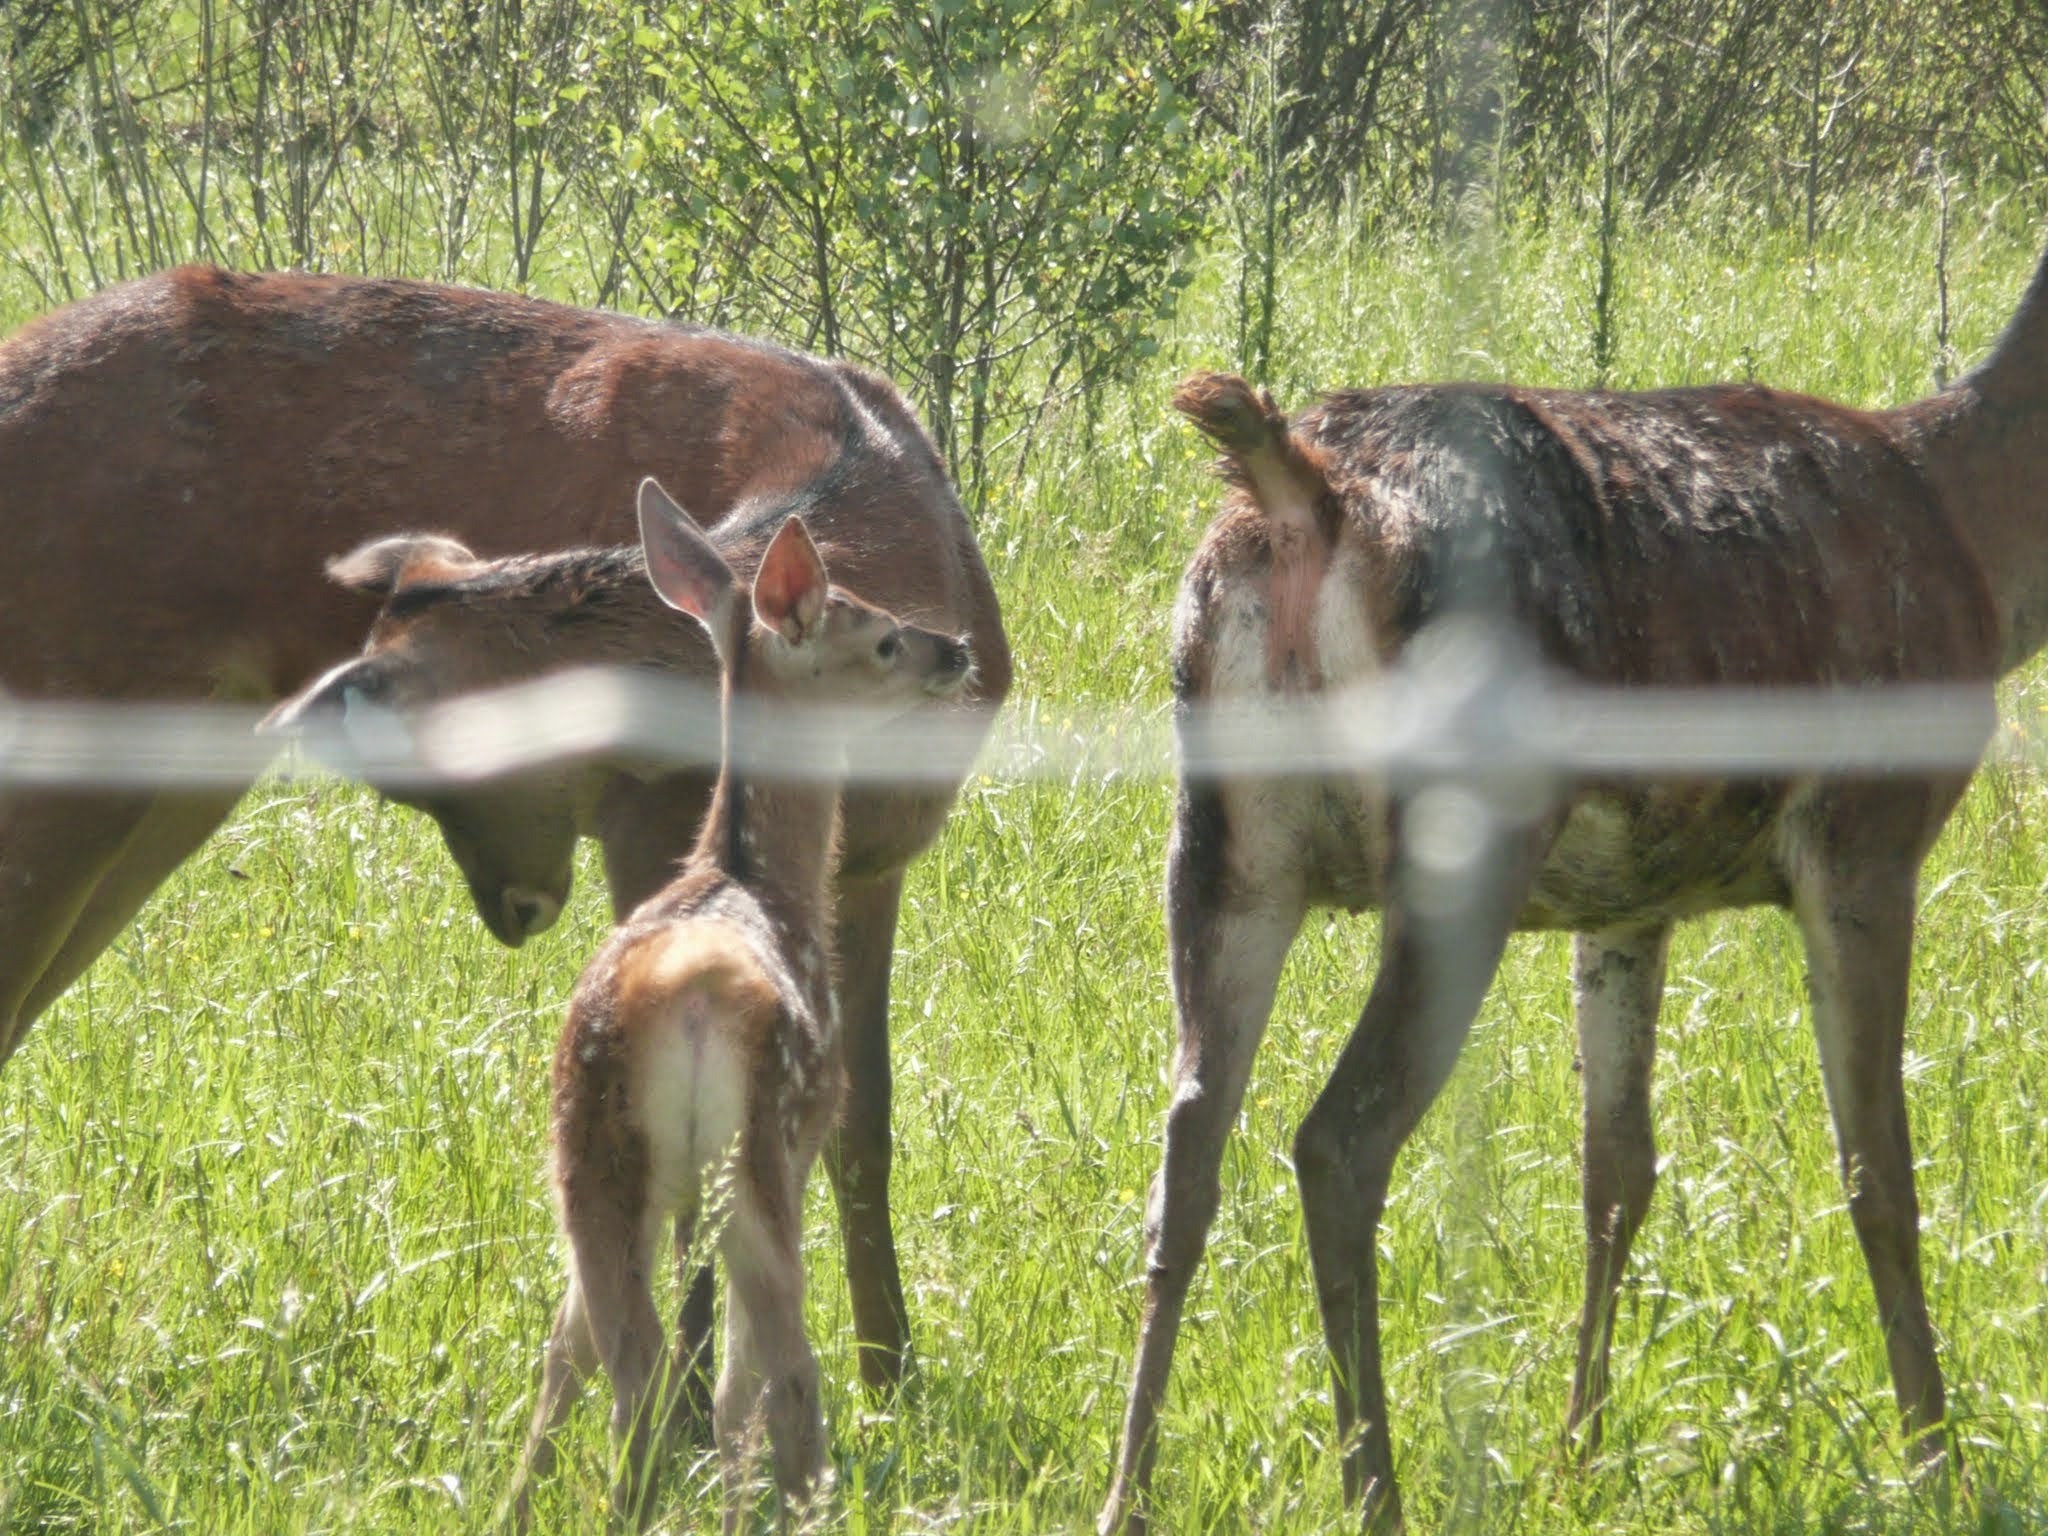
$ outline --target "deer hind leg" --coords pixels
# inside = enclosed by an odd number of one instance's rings
[[[711,779],[700,771],[674,773],[647,780],[616,773],[604,785],[594,812],[592,830],[600,844],[610,906],[616,921],[623,921],[639,904],[674,880],[679,860],[690,851],[709,799]],[[679,1216],[674,1234],[678,1285],[682,1295],[671,1378],[674,1393],[668,1427],[671,1444],[702,1445],[710,1438],[712,1394],[716,1367],[713,1334],[715,1287],[713,1268],[708,1261],[689,1269],[693,1215]]]
[[[1379,1346],[1376,1236],[1397,1155],[1447,1081],[1540,863],[1540,840],[1517,834],[1493,837],[1489,855],[1458,881],[1460,889],[1431,892],[1425,912],[1416,909],[1413,871],[1405,874],[1403,895],[1385,908],[1381,964],[1359,1022],[1295,1138],[1295,1162],[1320,1310],[1332,1361],[1334,1406],[1344,1454],[1346,1498],[1360,1503],[1362,1528],[1378,1531],[1400,1529],[1403,1514],[1394,1471]]]
[[[1661,923],[1575,937],[1573,971],[1584,1101],[1583,1198],[1587,1245],[1584,1296],[1566,1431],[1588,1457],[1600,1447],[1616,1298],[1634,1239],[1650,1202],[1656,1179],[1650,1088],[1670,925]]]
[[[585,1378],[600,1362],[579,1290],[573,1276],[558,1309],[544,1356],[542,1378],[520,1468],[509,1496],[513,1528],[522,1533],[531,1528],[531,1491],[536,1483],[552,1475],[557,1455],[555,1439],[573,1407]]]
[[[863,1383],[871,1393],[885,1393],[901,1381],[909,1359],[909,1325],[888,1201],[892,1158],[892,1079],[889,1055],[889,986],[903,878],[899,869],[876,880],[840,886],[837,903],[837,946],[842,1033],[847,1083],[841,1120],[825,1156],[837,1203]]]
[[[1168,864],[1168,946],[1179,1033],[1161,1165],[1151,1187],[1146,1216],[1146,1289],[1116,1474],[1097,1527],[1103,1532],[1145,1530],[1157,1424],[1188,1289],[1219,1203],[1221,1165],[1227,1136],[1242,1101],[1253,1057],[1267,1025],[1281,968],[1305,912],[1299,895],[1283,892],[1265,901],[1226,900],[1220,816],[1205,815],[1199,798],[1184,794]]]
[[[579,1297],[591,1344],[612,1382],[614,1394],[611,1427],[616,1473],[613,1490],[614,1518],[634,1528],[644,1522],[651,1502],[653,1429],[664,1415],[654,1397],[662,1349],[662,1327],[651,1292],[651,1269],[661,1217],[611,1190],[589,1187],[597,1182],[569,1179],[563,1187],[563,1214],[572,1252],[572,1293]]]
[[[1817,1043],[1852,1219],[1873,1284],[1899,1410],[1918,1457],[1927,1462],[1941,1457],[1945,1393],[1926,1304],[1919,1258],[1918,1211],[1902,1066],[1916,883],[1912,865],[1890,860],[1871,869],[1811,868],[1795,880],[1794,907],[1807,947]]]
[[[695,1229],[695,1213],[682,1213],[677,1216],[674,1232],[674,1251],[678,1286],[682,1295],[671,1367],[672,1399],[667,1433],[672,1446],[696,1446],[708,1442],[711,1432],[715,1354],[712,1329],[715,1295],[714,1270],[710,1262],[691,1263]]]
[[[827,1459],[817,1363],[803,1329],[803,1277],[800,1253],[800,1184],[788,1161],[765,1151],[750,1158],[736,1185],[733,1209],[721,1241],[728,1281],[726,1360],[717,1390],[715,1417],[725,1489],[725,1531],[736,1530],[755,1449],[757,1424],[766,1428],[780,1498],[801,1504],[823,1480]]]
[[[39,1013],[60,989],[42,985],[70,943],[98,887],[152,804],[149,796],[36,791],[0,795],[0,1066],[10,1057]],[[87,955],[71,963],[67,984],[92,956]]]

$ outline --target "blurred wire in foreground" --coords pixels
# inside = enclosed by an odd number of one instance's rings
[[[1180,770],[1194,778],[1531,774],[1572,778],[1753,777],[1967,771],[1979,761],[1997,723],[1985,685],[1672,690],[1597,688],[1541,670],[1484,634],[1450,635],[1374,683],[1288,700],[1212,706],[1183,717]],[[716,690],[642,669],[567,672],[401,716],[374,708],[319,722],[290,738],[299,748],[287,771],[323,767],[394,790],[474,783],[582,759],[648,766],[715,765],[721,736]],[[870,783],[955,782],[975,764],[996,779],[1065,782],[1170,776],[1177,762],[1169,711],[1073,711],[1025,696],[1008,705],[983,743],[985,721],[950,705],[875,720],[753,706],[736,717],[736,757],[745,771]],[[258,733],[262,711],[232,704],[32,701],[0,696],[0,787],[129,790],[243,785],[274,765],[287,738]],[[2039,742],[2005,731],[1993,745],[2002,759],[2036,756]],[[828,742],[852,737],[844,758]]]

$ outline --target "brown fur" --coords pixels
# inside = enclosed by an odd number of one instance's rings
[[[725,1360],[713,1415],[727,1486],[726,1530],[734,1530],[756,1419],[764,1421],[782,1497],[805,1498],[826,1470],[816,1365],[803,1333],[800,1205],[807,1174],[837,1114],[845,1077],[838,1005],[832,985],[830,888],[837,856],[839,804],[833,785],[739,776],[734,769],[734,698],[853,701],[899,711],[964,683],[972,659],[952,638],[904,624],[834,588],[795,518],[773,539],[747,594],[717,549],[657,492],[643,492],[643,528],[652,504],[672,514],[651,535],[645,565],[669,601],[688,608],[719,640],[726,722],[725,751],[704,823],[678,876],[621,923],[578,980],[555,1059],[553,1113],[558,1210],[570,1250],[570,1283],[553,1330],[512,1510],[522,1528],[529,1520],[532,1481],[552,1466],[554,1438],[587,1372],[600,1361],[614,1382],[613,1430],[626,1455],[613,1506],[623,1519],[645,1518],[652,1430],[665,1416],[655,1393],[662,1330],[651,1301],[654,1232],[673,1214],[679,1257],[691,1246],[706,1188],[728,1161],[732,1205],[717,1239],[729,1279]],[[697,1349],[686,1328],[679,1334],[671,1389],[683,1387]]]
[[[124,284],[34,321],[0,344],[0,564],[36,575],[0,607],[0,686],[21,695],[108,698],[280,697],[357,648],[388,598],[381,643],[456,657],[437,679],[449,691],[520,680],[561,661],[651,661],[709,681],[711,654],[694,626],[667,621],[650,595],[607,607],[590,572],[552,589],[554,618],[465,605],[454,548],[487,560],[521,550],[623,544],[632,534],[633,487],[648,473],[684,490],[693,516],[737,525],[801,509],[837,573],[905,616],[969,638],[978,662],[970,704],[990,712],[1010,686],[1009,653],[988,572],[932,446],[894,386],[869,372],[735,336],[472,289],[348,277],[233,273],[195,266]],[[0,1059],[229,810],[235,792],[0,793]],[[488,927],[516,943],[566,899],[572,842],[580,830],[601,838],[613,908],[621,916],[672,877],[703,816],[711,776],[610,763],[426,795]],[[957,786],[928,784],[854,795],[835,916],[859,940],[848,963],[848,1027],[857,1044],[843,1160],[847,1236],[864,1375],[879,1388],[900,1373],[908,1330],[887,1213],[889,956],[904,866],[938,834]],[[413,538],[361,564],[322,565],[381,537],[424,528],[461,542]],[[708,1322],[709,1289],[700,1287],[694,1316]]]
[[[1221,473],[1257,504],[1269,568],[1267,579],[1271,617],[1267,658],[1269,683],[1280,689],[1313,689],[1323,682],[1310,629],[1321,586],[1341,524],[1341,513],[1317,455],[1288,432],[1286,420],[1263,389],[1255,395],[1237,375],[1204,374],[1186,380],[1173,396],[1173,405],[1226,450]]]
[[[1923,1291],[1901,1057],[1917,869],[1967,783],[1955,773],[1532,784],[1482,825],[1484,859],[1450,889],[1404,860],[1420,795],[1413,783],[1183,778],[1167,867],[1170,956],[1180,1032],[1164,1157],[1148,1215],[1147,1298],[1116,1480],[1100,1524],[1142,1526],[1156,1422],[1185,1296],[1216,1208],[1220,1159],[1294,932],[1312,904],[1383,910],[1382,963],[1355,1031],[1297,1138],[1294,1151],[1334,1383],[1346,1487],[1373,1529],[1401,1524],[1378,1347],[1375,1235],[1395,1156],[1446,1078],[1507,937],[1516,928],[1572,929],[1585,1100],[1586,1279],[1568,1424],[1584,1449],[1599,1443],[1614,1295],[1656,1179],[1648,1080],[1669,934],[1676,919],[1751,902],[1789,907],[1807,944],[1822,1065],[1854,1221],[1875,1289],[1901,1420],[1921,1457],[1940,1457],[1945,1398]],[[1510,620],[1548,665],[1583,683],[1664,688],[1945,683],[1978,692],[1988,728],[1993,680],[2048,639],[2048,521],[2037,508],[2048,461],[2048,259],[1987,363],[1940,396],[1874,413],[1749,385],[1620,394],[1455,385],[1334,392],[1290,422],[1233,377],[1198,377],[1175,399],[1225,450],[1230,493],[1187,568],[1176,625],[1173,669],[1185,740],[1198,746],[1204,705],[1359,679],[1396,662],[1434,620],[1472,609]]]
[[[926,437],[894,388],[870,373],[743,338],[486,291],[411,282],[187,267],[117,286],[31,322],[0,343],[0,565],[36,575],[0,607],[0,686],[26,697],[276,699],[357,647],[376,609],[356,588],[323,579],[322,562],[384,533],[438,529],[484,555],[627,540],[634,485],[647,473],[686,489],[693,513],[710,523],[742,506],[798,498],[852,578],[889,571],[874,589],[909,615],[973,636],[987,699],[1000,699],[1009,673],[997,607],[970,531]],[[223,814],[231,795],[8,794],[0,798],[0,1059]],[[488,789],[435,805],[446,828],[512,819]],[[626,907],[660,883],[665,869],[621,856],[619,900]],[[915,796],[912,838],[935,835],[951,794]],[[662,808],[620,785],[621,820],[658,818]],[[691,811],[667,858],[687,849]]]

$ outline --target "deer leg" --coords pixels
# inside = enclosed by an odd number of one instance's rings
[[[889,1052],[889,986],[903,877],[900,869],[872,881],[840,886],[837,902],[838,991],[847,1086],[839,1126],[826,1151],[827,1168],[837,1203],[863,1383],[871,1393],[885,1393],[900,1383],[908,1361],[909,1326],[888,1202],[892,1155],[892,1076]]]
[[[554,1438],[567,1418],[579,1394],[584,1379],[599,1361],[578,1288],[572,1278],[558,1309],[544,1356],[542,1379],[521,1464],[510,1493],[510,1517],[515,1530],[524,1533],[531,1525],[531,1495],[534,1484],[552,1475],[557,1453]]]
[[[1446,1081],[1496,968],[1539,861],[1536,839],[1494,837],[1487,856],[1460,873],[1455,889],[1436,891],[1426,913],[1417,910],[1405,888],[1420,878],[1407,871],[1403,895],[1386,906],[1380,967],[1360,1020],[1295,1139],[1295,1162],[1321,1315],[1331,1356],[1337,1425],[1344,1444],[1345,1496],[1360,1503],[1363,1529],[1390,1531],[1402,1526],[1379,1349],[1376,1234],[1397,1155]]]
[[[27,1020],[39,1017],[85,970],[134,917],[160,884],[212,835],[240,799],[241,790],[206,795],[159,795],[98,879],[64,941],[36,981],[21,1012]]]
[[[669,1416],[669,1437],[672,1444],[688,1447],[704,1443],[710,1434],[714,1370],[713,1319],[715,1295],[714,1268],[707,1260],[692,1267],[690,1261],[695,1222],[692,1213],[678,1214],[674,1230],[674,1251],[678,1284],[682,1292],[671,1374],[673,1396]]]
[[[644,781],[622,773],[611,775],[600,789],[589,828],[601,846],[608,894],[615,920],[624,920],[639,904],[674,880],[679,862],[691,851],[709,799],[711,780],[701,772],[679,772]]]
[[[148,796],[36,791],[0,796],[0,1066],[10,1057],[51,994],[38,986],[70,938],[99,883],[149,809]]]
[[[660,1218],[652,1213],[631,1209],[608,1192],[571,1178],[563,1184],[563,1216],[572,1252],[571,1291],[579,1297],[592,1346],[613,1383],[614,1401],[611,1418],[613,1453],[617,1467],[613,1491],[613,1518],[634,1529],[644,1522],[650,1502],[652,1429],[662,1415],[653,1393],[662,1344],[662,1326],[651,1293],[650,1275]]]
[[[1587,1245],[1584,1292],[1574,1378],[1567,1418],[1567,1436],[1577,1440],[1581,1454],[1590,1457],[1600,1446],[1616,1298],[1632,1243],[1648,1206],[1656,1180],[1655,1151],[1650,1111],[1650,1087],[1670,925],[1660,923],[1575,937],[1573,969],[1584,1104],[1583,1197]]]
[[[1816,1037],[1852,1219],[1873,1284],[1898,1407],[1919,1460],[1941,1458],[1945,1395],[1920,1269],[1917,1201],[1902,1066],[1916,883],[1912,868],[1893,863],[1872,870],[1807,869],[1795,883],[1794,907],[1807,947]]]
[[[615,921],[622,921],[643,901],[674,880],[679,862],[691,849],[709,797],[710,782],[702,772],[678,772],[646,781],[620,772],[610,776],[600,790],[590,826],[602,852],[608,895]],[[713,1329],[715,1294],[714,1271],[708,1260],[691,1271],[687,1265],[694,1217],[678,1216],[674,1237],[678,1287],[682,1295],[671,1375],[672,1402],[667,1431],[672,1444],[699,1445],[708,1437],[716,1366]]]
[[[725,1492],[725,1531],[737,1529],[757,1420],[765,1426],[781,1500],[802,1503],[824,1477],[827,1460],[817,1364],[802,1326],[803,1275],[800,1254],[801,1187],[786,1161],[764,1154],[742,1173],[722,1245],[729,1287],[726,1366],[719,1385],[715,1413]]]
[[[1221,809],[1184,793],[1168,862],[1168,919],[1171,975],[1178,1020],[1178,1039],[1161,1166],[1151,1187],[1146,1218],[1146,1291],[1115,1479],[1098,1522],[1098,1530],[1143,1532],[1159,1414],[1187,1292],[1219,1202],[1221,1163],[1226,1139],[1243,1097],[1253,1056],[1267,1024],[1282,963],[1300,925],[1305,904],[1293,894],[1253,905],[1227,899]]]

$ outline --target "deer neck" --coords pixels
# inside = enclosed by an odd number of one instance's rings
[[[2048,644],[2048,256],[2044,256],[2009,324],[1984,361],[1940,392],[1895,411],[1908,451],[1918,461],[1940,505],[1974,548],[1998,614],[2003,640],[2001,671],[2008,671]]]
[[[827,931],[827,891],[837,863],[840,797],[838,783],[809,764],[805,775],[784,780],[758,770],[761,754],[749,751],[748,711],[734,707],[738,699],[759,705],[764,698],[747,687],[748,652],[742,646],[722,689],[723,747],[719,774],[694,857],[749,890],[784,934],[821,935]]]

